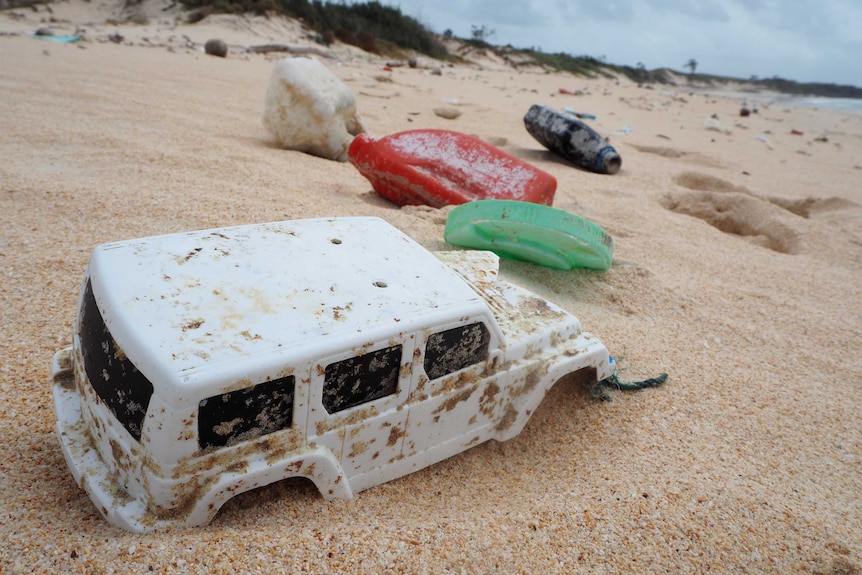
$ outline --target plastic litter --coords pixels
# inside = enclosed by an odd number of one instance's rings
[[[48,40],[59,43],[72,43],[77,42],[81,40],[81,36],[77,35],[62,35],[60,36],[56,35],[36,34],[32,37],[39,39]]]
[[[633,132],[633,128],[629,126],[625,126],[620,129],[620,130],[608,133],[611,135],[619,136],[623,136],[623,137],[627,136]]]
[[[621,391],[637,391],[662,385],[668,380],[668,373],[662,373],[655,377],[639,381],[625,382],[621,381],[618,369],[611,376],[605,379],[598,381],[591,386],[590,391],[591,396],[602,401],[611,401],[612,397],[610,391],[614,390]],[[611,357],[611,362],[616,365],[615,358]]]
[[[581,167],[597,173],[614,174],[618,172],[622,164],[622,160],[619,154],[609,143],[590,127],[582,122],[545,106],[533,105],[524,118],[525,127],[532,136],[549,150]]]
[[[355,94],[322,63],[312,58],[285,58],[276,63],[271,74],[265,97],[262,118],[263,125],[271,132],[282,148],[304,152],[332,160],[343,161],[347,160],[347,150],[353,136],[365,131],[357,114]]]
[[[607,270],[612,262],[614,247],[613,238],[597,225],[584,218],[557,208],[522,202],[502,200],[485,200],[467,203],[453,209],[448,216],[444,237],[447,242],[454,245],[476,249],[487,249],[506,259],[526,261],[554,269],[569,270],[576,268]]]
[[[489,440],[505,441],[519,434],[552,385],[568,374],[583,371],[600,381],[613,375],[614,365],[600,339],[584,331],[578,319],[547,300],[498,277],[498,257],[488,252],[458,251],[433,254],[379,218],[332,218],[229,227],[116,242],[96,247],[90,259],[75,321],[74,345],[54,355],[52,369],[57,435],[71,474],[110,523],[133,532],[207,524],[226,501],[245,491],[291,477],[310,478],[325,499],[349,499],[361,491],[426,467]]]
[[[713,115],[705,120],[704,125],[705,129],[709,131],[713,131],[721,133],[728,135],[732,134],[732,130],[728,128],[724,128],[717,116]]]
[[[571,115],[577,118],[582,119],[596,120],[598,118],[592,114],[577,112],[571,108],[567,107],[563,109],[566,113]]]
[[[480,199],[512,199],[549,205],[553,203],[557,182],[553,176],[483,141],[469,135],[447,130],[420,129],[402,132],[378,138],[362,134],[354,139],[348,151],[348,159],[371,184],[377,193],[399,205],[428,205],[434,207],[459,204]]]

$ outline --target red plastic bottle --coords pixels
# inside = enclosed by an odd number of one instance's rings
[[[363,134],[356,135],[348,151],[349,161],[369,180],[377,193],[399,205],[426,205],[437,207],[483,199],[510,199],[552,205],[557,183],[553,176],[493,146],[466,134],[445,130],[421,129],[402,132],[378,138]]]

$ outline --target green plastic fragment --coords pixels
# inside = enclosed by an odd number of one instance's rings
[[[510,200],[480,200],[459,205],[450,212],[444,234],[445,240],[450,244],[467,248],[489,250],[506,259],[529,262],[555,269],[564,270],[579,268],[606,270],[610,268],[613,256],[614,244],[613,238],[599,226],[584,218],[566,211],[535,203]]]

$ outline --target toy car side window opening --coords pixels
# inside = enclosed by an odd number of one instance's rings
[[[490,340],[490,334],[484,323],[479,322],[435,333],[428,337],[426,344],[424,366],[427,376],[432,380],[486,360],[488,356]]]
[[[384,397],[395,394],[397,390],[402,352],[402,345],[397,345],[329,364],[326,368],[323,389],[322,403],[327,412],[331,414]]]
[[[96,393],[116,418],[136,440],[140,442],[143,423],[153,391],[152,384],[125,355],[121,348],[117,345],[104,322],[94,296],[91,282],[88,281],[84,290],[79,334],[84,366],[89,381]]]
[[[225,393],[202,400],[199,404],[198,422],[199,444],[202,449],[210,447],[222,447],[275,432],[290,427],[292,422],[295,381],[295,376],[288,376],[258,384],[252,387]]]

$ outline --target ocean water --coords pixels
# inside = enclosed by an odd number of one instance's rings
[[[787,105],[849,112],[862,115],[862,99],[842,98],[812,97],[782,96],[773,100],[774,105]]]

